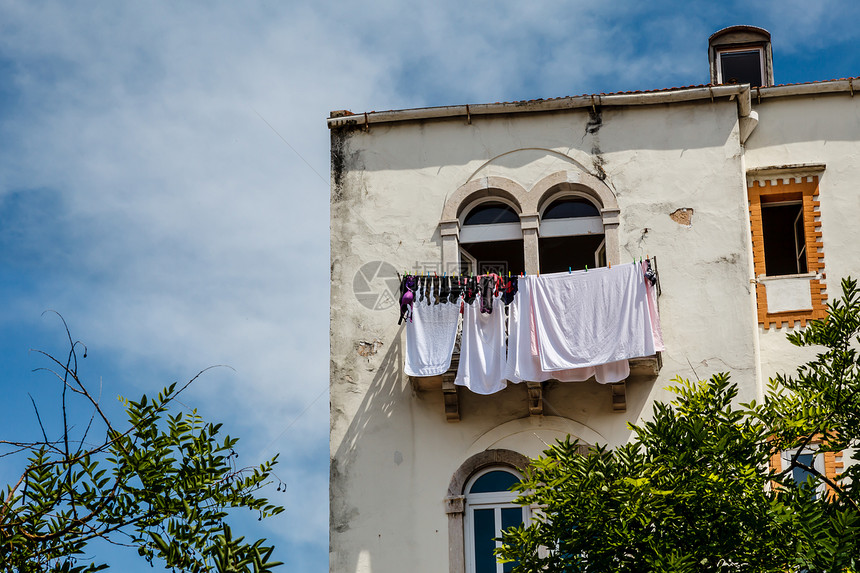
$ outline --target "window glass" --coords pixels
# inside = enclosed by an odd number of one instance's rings
[[[505,223],[515,223],[519,222],[519,218],[516,212],[509,206],[500,202],[487,202],[476,207],[469,212],[463,221],[463,225],[475,225]]]
[[[762,86],[761,51],[757,50],[741,51],[721,52],[720,56],[721,80],[723,84],[743,84],[748,83],[753,87]]]
[[[794,467],[792,471],[792,477],[794,481],[801,484],[806,483],[808,477],[814,475],[810,472],[800,467]],[[813,467],[814,463],[814,457],[812,453],[802,453],[797,458],[798,462],[808,467]]]
[[[600,212],[594,204],[584,198],[576,197],[566,197],[555,201],[543,212],[542,220],[565,218],[592,217],[600,217]]]
[[[793,203],[787,204],[782,203],[773,205],[762,204],[762,225],[764,244],[765,267],[767,276],[774,276],[807,273],[807,266],[805,251],[805,235],[803,231],[803,212],[801,203]]]
[[[480,493],[502,491],[509,491],[512,486],[519,481],[519,478],[510,472],[499,470],[495,470],[484,474],[476,480],[470,489],[470,493]]]
[[[519,507],[513,507],[509,508],[501,508],[501,525],[503,530],[506,529],[519,526],[523,521],[523,509]],[[503,564],[503,573],[510,573],[519,562],[509,562]]]
[[[496,573],[497,564],[494,552],[496,546],[495,539],[495,522],[494,509],[474,509],[474,516],[475,563],[475,573]]]

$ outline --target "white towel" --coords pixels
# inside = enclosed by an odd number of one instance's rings
[[[533,318],[532,314],[530,277],[520,277],[518,285],[518,291],[509,307],[508,351],[505,372],[505,377],[512,382],[517,383],[524,381],[540,382],[553,379],[565,382],[585,381],[594,376],[597,382],[604,384],[622,381],[629,376],[629,363],[625,360],[602,365],[548,372],[542,369],[539,357],[532,353],[532,328]]]
[[[493,297],[493,313],[485,314],[480,312],[480,297],[472,303],[464,305],[463,326],[460,350],[460,360],[454,384],[464,386],[478,394],[491,394],[506,388],[506,382],[504,374],[506,355],[504,324],[505,318],[504,306],[498,297]]]
[[[531,282],[533,314],[535,323],[534,345],[538,351],[541,369],[549,372],[608,364],[632,358],[654,355],[655,349],[644,277],[638,262],[609,268],[601,268],[573,273],[557,273],[528,278]]]
[[[404,370],[407,375],[420,377],[441,375],[449,369],[456,336],[460,305],[451,303],[430,305],[416,301],[413,305],[412,320],[406,323],[406,358]]]

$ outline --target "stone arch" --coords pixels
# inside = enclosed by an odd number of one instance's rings
[[[620,262],[620,247],[618,235],[619,209],[615,193],[599,178],[581,170],[566,170],[556,172],[539,180],[528,190],[518,183],[508,178],[493,176],[468,181],[455,191],[447,200],[443,208],[440,229],[442,241],[442,261],[444,270],[454,272],[459,268],[459,244],[460,216],[467,207],[479,199],[495,197],[504,198],[513,205],[519,214],[523,237],[525,269],[527,273],[539,273],[539,249],[540,207],[548,200],[566,190],[587,195],[599,204],[604,227],[606,259],[610,264]]]
[[[503,449],[496,449],[480,452],[468,458],[455,472],[449,484],[445,501],[445,509],[448,516],[449,552],[449,573],[465,573],[465,539],[464,524],[465,502],[464,488],[469,478],[482,469],[493,466],[507,466],[522,473],[525,469],[529,462],[529,458],[515,451]]]
[[[533,185],[528,195],[528,201],[523,207],[525,212],[539,212],[541,208],[548,199],[559,191],[569,190],[584,193],[595,200],[602,210],[618,210],[617,199],[613,191],[600,179],[590,174],[577,171],[560,171],[547,176]]]
[[[442,222],[458,219],[467,206],[484,197],[502,197],[513,203],[517,212],[522,214],[522,204],[528,193],[522,186],[510,179],[499,177],[486,177],[468,182],[456,190],[446,201],[442,214]]]
[[[447,492],[447,497],[463,495],[465,484],[472,475],[489,466],[505,465],[522,472],[529,463],[529,458],[524,455],[514,451],[505,449],[492,449],[480,452],[468,458],[457,470],[452,477]]]

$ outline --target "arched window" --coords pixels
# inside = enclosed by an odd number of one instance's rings
[[[440,223],[443,269],[450,274],[469,272],[547,273],[600,266],[620,260],[618,233],[620,210],[614,193],[605,182],[581,170],[565,170],[550,174],[531,185],[528,190],[521,184],[508,178],[493,176],[472,179],[453,192],[445,202]]]
[[[594,267],[606,266],[606,254],[604,225],[599,208],[589,199],[579,195],[563,195],[547,202],[540,219],[539,246],[540,272],[547,273],[583,269],[587,266]]]
[[[524,271],[524,259],[523,238],[519,214],[506,202],[492,200],[479,203],[464,211],[460,233],[460,250],[461,272],[470,272],[474,274],[496,273],[501,274],[511,273],[518,274]]]
[[[510,489],[522,478],[510,468],[501,466],[492,466],[479,471],[467,482],[465,490],[465,509],[464,532],[466,555],[466,573],[506,573],[512,571],[516,563],[498,563],[494,551],[499,544],[495,539],[501,536],[502,530],[528,522],[530,515],[529,508],[513,503],[518,494]]]

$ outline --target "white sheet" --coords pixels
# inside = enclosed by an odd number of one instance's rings
[[[531,299],[531,284],[527,277],[521,277],[519,281],[518,292],[509,308],[508,350],[505,371],[505,377],[512,382],[517,383],[525,381],[540,382],[552,379],[567,382],[585,381],[594,376],[597,382],[604,384],[618,382],[626,379],[629,375],[629,363],[625,360],[602,365],[548,372],[542,369],[539,357],[532,353],[532,325],[533,321]]]
[[[655,351],[645,280],[639,263],[631,263],[609,268],[600,268],[572,273],[557,273],[525,278],[531,283],[532,303],[534,320],[533,347],[537,350],[542,370],[549,372],[602,365],[638,357],[654,355]]]

